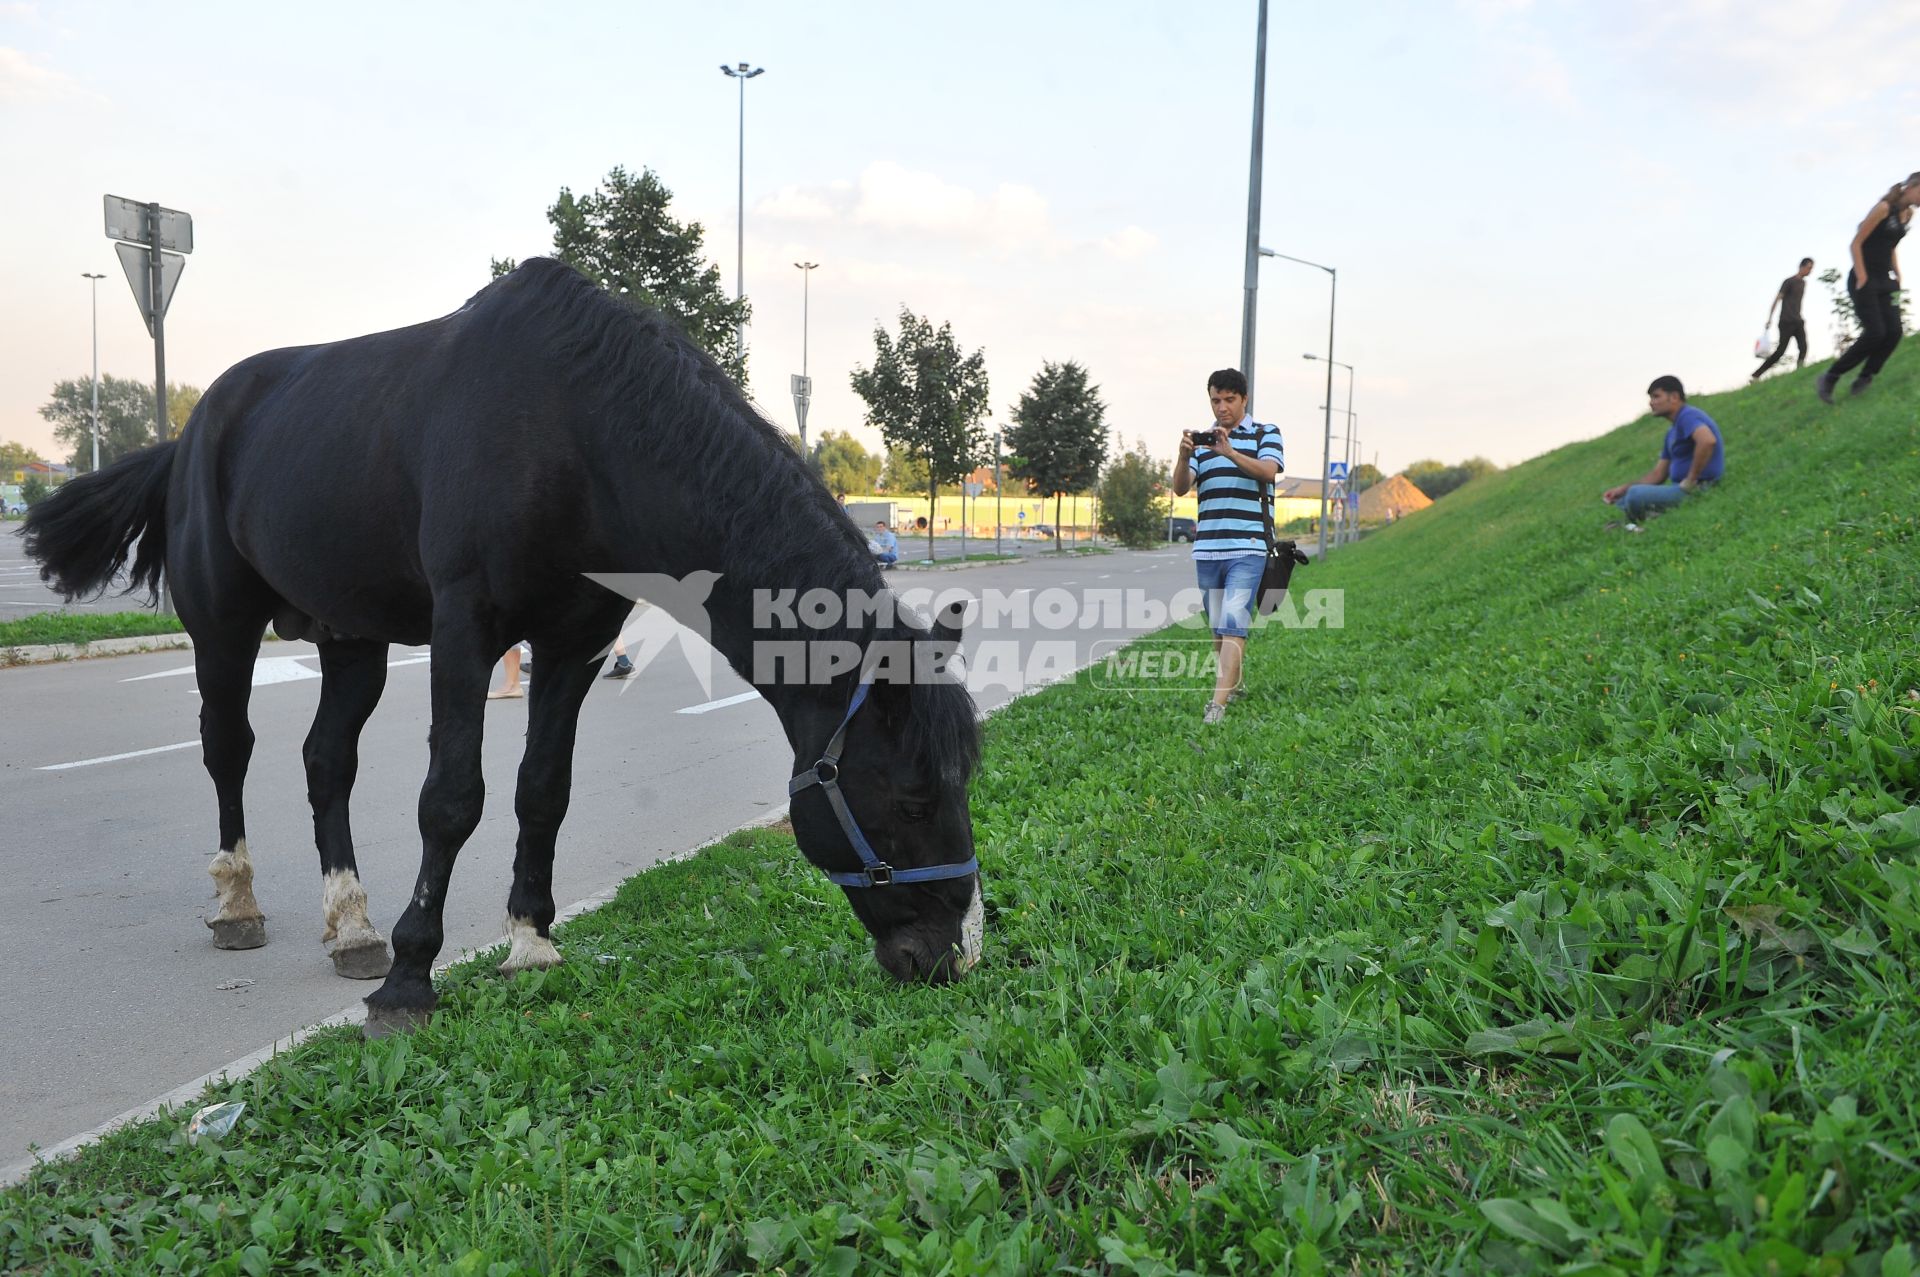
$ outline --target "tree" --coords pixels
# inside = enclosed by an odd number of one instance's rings
[[[1098,481],[1108,451],[1105,406],[1083,366],[1071,360],[1061,364],[1046,362],[1012,409],[1013,423],[1007,438],[1007,448],[1015,455],[1008,472],[1038,495],[1053,495],[1056,503],[1055,528],[1059,527],[1060,502],[1063,493],[1086,491]]]
[[[900,449],[891,449],[886,453],[880,480],[881,490],[887,493],[900,495],[925,491],[929,489],[929,474],[924,458],[914,456]]]
[[[864,447],[848,433],[829,430],[820,435],[812,450],[810,461],[829,489],[838,496],[872,494],[882,471],[882,459],[868,453]]]
[[[202,389],[186,384],[169,382],[167,407],[169,420],[175,437],[184,430],[193,411],[202,397]]]
[[[891,451],[903,452],[927,461],[930,510],[928,522],[929,554],[932,558],[935,520],[931,517],[939,484],[959,482],[985,452],[986,440],[981,421],[988,409],[989,383],[982,350],[963,355],[947,322],[935,330],[929,321],[902,307],[898,340],[876,325],[874,336],[876,350],[872,368],[856,367],[850,378],[853,390],[867,403],[866,423],[879,428]]]
[[[1429,459],[1415,462],[1404,470],[1405,477],[1430,498],[1436,500],[1475,478],[1498,471],[1498,467],[1484,457],[1475,457],[1457,466],[1450,466],[1436,460]]]
[[[1144,441],[1139,441],[1108,469],[1099,486],[1100,532],[1113,537],[1129,548],[1140,548],[1159,543],[1165,537],[1170,504],[1166,496],[1168,474],[1165,467],[1148,454]]]
[[[617,165],[593,192],[577,197],[565,186],[545,216],[554,229],[553,255],[612,293],[663,311],[700,347],[717,360],[738,386],[747,385],[747,359],[738,341],[740,326],[751,317],[750,303],[727,299],[718,264],[706,260],[703,253],[704,228],[697,221],[677,222],[666,211],[673,194],[650,169],[636,177]],[[510,272],[517,263],[512,258],[492,260],[494,278]]]
[[[50,491],[44,480],[37,474],[28,476],[22,485],[21,500],[30,508],[37,504]]]
[[[0,481],[12,482],[9,477],[14,472],[40,460],[36,451],[21,443],[9,441],[0,443]]]
[[[1349,488],[1355,492],[1362,492],[1382,481],[1386,476],[1375,466],[1370,463],[1362,463],[1352,468],[1349,478]]]
[[[156,442],[153,389],[149,383],[105,375],[100,380],[100,458],[102,466]],[[88,375],[57,382],[49,401],[39,409],[42,418],[53,424],[56,441],[67,450],[69,462],[80,470],[92,468],[92,380]]]
[[[1487,475],[1499,472],[1500,468],[1488,459],[1476,456],[1460,464],[1458,468],[1462,476],[1462,483]]]

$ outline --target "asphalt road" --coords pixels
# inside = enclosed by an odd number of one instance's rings
[[[201,920],[213,893],[205,868],[216,847],[213,791],[200,762],[191,653],[178,651],[0,670],[0,919],[0,982],[7,1021],[0,1037],[0,1167],[56,1143],[352,1004],[376,986],[337,978],[321,946],[320,884],[300,751],[321,687],[310,645],[269,642],[256,669],[251,718],[257,739],[247,786],[249,842],[270,943],[255,951],[216,951]],[[630,681],[598,683],[581,716],[572,803],[555,868],[555,899],[563,907],[780,807],[791,760],[773,711],[722,664],[709,690],[675,649]],[[386,933],[403,907],[419,863],[414,806],[427,763],[428,651],[392,648],[387,693],[364,732],[353,814],[357,853],[376,926]],[[490,795],[483,821],[461,856],[446,907],[447,956],[500,938],[514,842],[511,789],[525,728],[526,701],[491,702],[483,762]],[[896,589],[995,591],[1002,599],[1132,589],[1163,602],[1193,583],[1185,546],[1141,553],[1032,558],[968,570],[892,573]],[[1017,644],[1027,671],[1042,644],[1074,667],[1138,631],[1110,613],[1091,629],[976,627],[967,643]],[[973,669],[977,700],[989,709],[1012,698],[1005,661],[997,672]]]
[[[26,558],[19,533],[25,526],[21,519],[9,518],[0,521],[0,621],[16,620],[38,612],[76,612],[97,613],[130,610],[144,606],[145,595],[127,596],[112,592],[98,599],[66,604],[38,579],[38,566]]]

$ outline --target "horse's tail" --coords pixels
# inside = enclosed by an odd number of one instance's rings
[[[168,485],[178,443],[173,439],[128,456],[103,469],[62,486],[29,509],[24,536],[26,553],[41,565],[40,577],[67,600],[102,594],[134,555],[126,594],[143,587],[157,601],[165,551],[165,510]]]

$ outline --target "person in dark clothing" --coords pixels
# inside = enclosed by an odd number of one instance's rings
[[[1772,326],[1775,307],[1780,311],[1778,339],[1774,350],[1752,375],[1751,380],[1757,380],[1783,356],[1790,338],[1798,343],[1797,369],[1804,366],[1808,346],[1805,326],[1801,313],[1805,282],[1813,270],[1814,258],[1802,258],[1796,273],[1783,281],[1770,308],[1767,323]]]
[[[1847,288],[1860,328],[1860,336],[1816,383],[1816,393],[1823,402],[1833,404],[1833,393],[1842,375],[1858,366],[1862,369],[1849,388],[1852,395],[1864,393],[1903,337],[1897,295],[1902,283],[1895,249],[1912,221],[1914,205],[1920,204],[1920,172],[1915,172],[1903,183],[1896,184],[1877,202],[1860,225],[1851,246],[1852,269],[1847,278]]]

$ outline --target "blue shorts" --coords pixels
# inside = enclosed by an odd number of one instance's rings
[[[1247,637],[1251,625],[1254,595],[1258,591],[1265,570],[1266,554],[1237,555],[1232,558],[1195,560],[1199,588],[1203,593],[1203,603],[1214,634],[1225,637]]]

